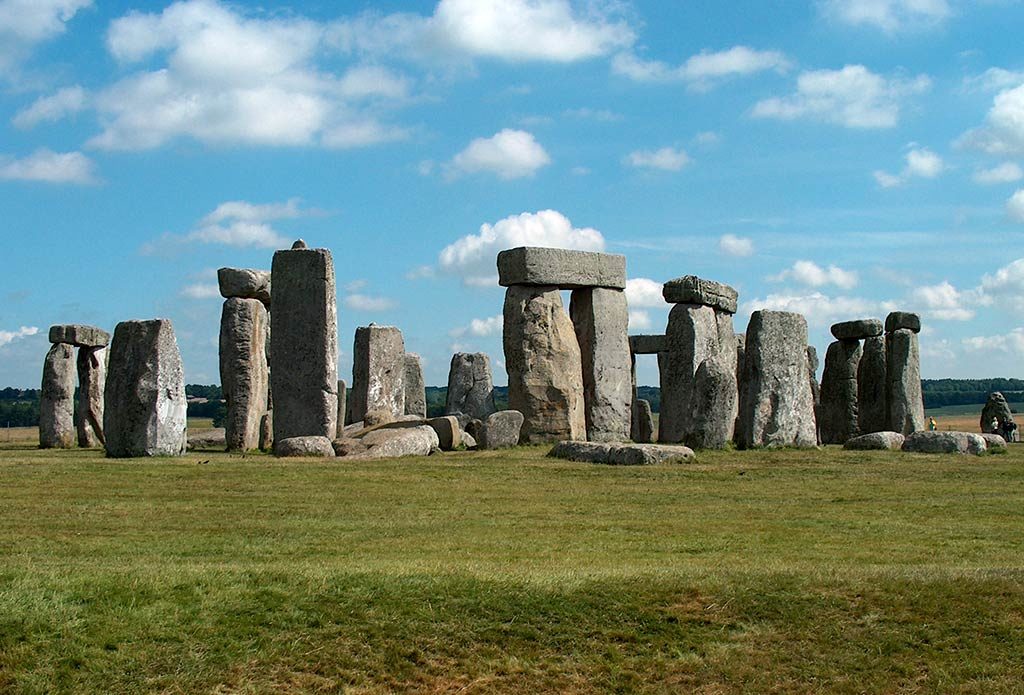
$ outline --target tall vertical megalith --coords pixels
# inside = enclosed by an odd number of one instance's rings
[[[462,413],[476,419],[483,420],[496,411],[494,403],[494,390],[489,356],[485,353],[457,353],[452,356],[448,380],[445,413],[450,414]]]
[[[920,373],[920,355],[918,337],[920,329],[920,318],[915,314],[893,311],[886,320],[887,403],[888,429],[906,435],[924,429],[925,423]]]
[[[307,249],[304,243],[296,242],[292,249],[276,251],[272,261],[273,307],[271,314],[271,340],[270,365],[274,412],[273,423],[274,442],[300,436],[334,437],[336,433],[337,401],[337,315],[334,264],[329,249]]]
[[[219,341],[221,383],[227,409],[225,424],[226,447],[230,451],[245,451],[259,448],[261,420],[267,411],[269,378],[265,342],[267,331],[268,313],[263,303],[258,299],[233,297],[226,300],[223,306]]]
[[[39,434],[41,448],[69,448],[73,446],[75,438],[73,403],[75,384],[75,359],[73,345],[60,342],[52,345],[44,360],[40,399]]]
[[[571,295],[570,314],[580,348],[584,391],[584,409],[588,441],[605,442],[618,442],[630,440],[632,390],[632,365],[628,332],[628,308],[624,292],[616,289],[595,287],[574,290]]]
[[[861,433],[867,434],[888,430],[886,395],[887,385],[887,363],[885,337],[881,335],[864,338],[862,355],[858,367],[858,422]]]
[[[91,448],[103,445],[105,440],[103,427],[104,407],[104,391],[106,379],[106,347],[89,347],[83,346],[78,349],[77,362],[77,369],[80,388],[75,418],[79,447]]]
[[[372,324],[365,327],[357,327],[355,334],[353,356],[353,376],[348,417],[351,422],[358,422],[363,420],[367,412],[381,410],[397,417],[405,415],[405,380],[406,366],[404,340],[401,332],[397,327]]]
[[[859,340],[835,340],[829,346],[826,355],[820,391],[820,406],[818,410],[818,426],[822,444],[844,444],[859,434],[858,417],[858,367],[862,354],[862,350]]]
[[[337,397],[338,404],[337,409],[337,437],[342,438],[344,428],[347,423],[347,383],[343,380],[338,380]]]
[[[420,355],[412,353],[405,353],[405,369],[404,380],[405,398],[404,414],[426,418],[426,403],[425,384]]]

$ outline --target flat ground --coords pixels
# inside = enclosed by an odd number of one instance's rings
[[[594,692],[1021,693],[1024,681],[1024,444],[1003,455],[966,458],[839,450],[701,453],[696,465],[615,468],[548,460],[543,449],[448,454],[427,459],[349,463],[201,454],[174,460],[113,461],[91,451],[43,452],[13,440],[0,447],[0,692]]]

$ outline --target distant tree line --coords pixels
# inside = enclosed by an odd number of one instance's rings
[[[1024,401],[1024,380],[1008,378],[994,378],[992,379],[952,379],[922,380],[922,390],[926,409],[952,405],[961,405],[984,404],[992,391],[1000,391],[1008,401],[1018,403]]]

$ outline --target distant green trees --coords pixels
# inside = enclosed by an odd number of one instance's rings
[[[1009,378],[992,378],[990,379],[952,379],[922,380],[922,391],[926,408],[935,408],[952,405],[984,404],[992,391],[1001,391],[1009,402],[1024,402],[1024,380]]]

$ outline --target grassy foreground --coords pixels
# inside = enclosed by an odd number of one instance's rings
[[[842,450],[702,453],[694,466],[612,468],[547,460],[544,449],[451,454],[428,459],[349,463],[201,454],[177,460],[111,461],[89,451],[46,452],[8,443],[0,449],[0,692],[593,692],[907,692],[1020,693],[1024,687],[1024,444],[1004,455],[973,458],[846,452]]]

